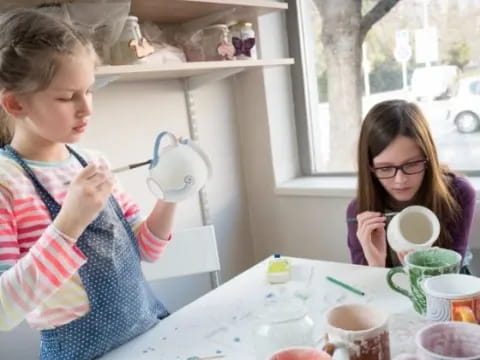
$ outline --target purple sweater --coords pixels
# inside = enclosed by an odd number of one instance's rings
[[[451,249],[460,253],[464,257],[467,249],[475,205],[475,191],[469,182],[464,178],[456,176],[452,178],[451,183],[454,195],[461,209],[461,213],[457,222],[452,221],[448,223],[447,228],[452,237],[453,242]],[[352,222],[348,224],[348,244],[351,256],[351,262],[355,264],[368,265],[360,243],[356,235],[357,229],[357,222]],[[393,250],[388,245],[387,267],[395,266],[400,264]],[[355,198],[350,203],[347,209],[347,218],[357,217],[357,202]]]

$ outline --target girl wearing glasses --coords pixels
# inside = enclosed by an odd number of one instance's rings
[[[400,265],[406,253],[396,253],[388,246],[385,229],[387,218],[381,214],[386,212],[399,211],[410,205],[421,205],[430,209],[438,216],[441,226],[440,235],[435,245],[457,251],[464,257],[466,252],[475,204],[475,191],[465,178],[457,176],[439,164],[437,153],[427,121],[417,105],[401,100],[389,100],[377,104],[369,111],[362,125],[358,147],[358,184],[357,197],[348,205],[347,218],[356,218],[357,222],[348,222],[348,243],[353,263],[373,266],[390,267]]]

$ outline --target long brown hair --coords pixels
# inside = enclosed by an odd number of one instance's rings
[[[404,136],[413,139],[418,145],[429,162],[426,169],[422,184],[416,196],[418,204],[429,208],[436,214],[440,221],[441,227],[440,235],[436,245],[448,248],[452,242],[452,238],[445,225],[457,219],[459,212],[459,205],[455,199],[450,184],[453,174],[445,167],[440,165],[435,145],[426,119],[422,112],[416,104],[401,100],[390,100],[376,104],[367,114],[362,125],[358,146],[358,179],[357,200],[358,212],[369,211],[383,211],[388,207],[389,195],[380,182],[370,170],[374,158],[380,153],[398,136]]]
[[[93,46],[87,35],[61,19],[38,9],[14,9],[0,15],[0,92],[9,91],[21,95],[30,94],[47,88],[58,70],[62,55],[73,55],[78,47],[82,46],[94,54]],[[0,106],[0,148],[9,143],[13,136],[13,121]]]

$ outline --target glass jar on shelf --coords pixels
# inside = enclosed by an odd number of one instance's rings
[[[153,53],[153,48],[149,43],[142,35],[137,16],[127,16],[123,29],[117,42],[114,43],[110,50],[111,61],[112,65],[120,65],[137,63],[140,59]]]
[[[182,33],[176,34],[176,40],[183,48],[188,61],[208,61],[231,60],[233,59],[235,50],[229,39],[229,30],[227,24],[216,24],[188,33]]]
[[[227,24],[215,24],[207,27],[203,29],[202,46],[204,50],[205,58],[206,61],[213,60],[229,60],[233,59],[234,54],[234,50],[233,46],[229,41],[229,30]]]
[[[249,22],[240,22],[235,24],[230,27],[230,36],[231,42],[235,49],[235,59],[244,60],[257,59],[256,44],[256,39],[255,32],[253,28],[253,24]]]

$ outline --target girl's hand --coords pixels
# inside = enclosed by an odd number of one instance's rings
[[[356,234],[362,247],[366,260],[370,266],[379,266],[384,267],[386,263],[387,248],[386,241],[385,224],[386,218],[380,213],[367,211],[357,215],[357,223],[358,225]]]
[[[85,229],[98,215],[104,207],[113,187],[113,178],[111,173],[106,167],[93,164],[88,164],[73,180],[69,186],[68,192],[65,198],[60,211],[55,219],[54,224],[59,231],[72,238],[77,239]]]
[[[405,257],[410,253],[414,251],[412,250],[404,250],[406,251],[402,251],[396,252],[396,254],[398,258],[402,265],[405,265]]]

